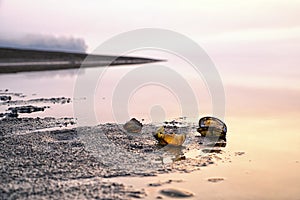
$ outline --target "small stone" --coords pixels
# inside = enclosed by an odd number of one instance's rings
[[[209,178],[208,181],[211,182],[216,183],[222,181],[224,181],[224,178]]]
[[[206,148],[201,150],[203,151],[201,152],[206,153],[219,153],[217,154],[222,153],[222,150],[217,148],[216,148]]]
[[[136,143],[134,144],[130,144],[130,147],[136,149],[143,149],[143,146]]]
[[[194,196],[194,194],[188,191],[187,191],[180,189],[176,189],[171,188],[167,189],[164,189],[160,191],[160,193],[166,196],[171,197],[179,198],[190,197]]]
[[[123,127],[127,132],[132,133],[140,133],[142,129],[143,126],[142,123],[137,120],[138,119],[132,118],[131,120],[125,123]]]
[[[11,100],[11,96],[7,96],[3,95],[5,96],[0,96],[0,101],[10,101]]]
[[[127,195],[129,196],[129,197],[141,199],[143,197],[139,194],[132,193]]]
[[[148,186],[151,187],[158,187],[166,184],[170,184],[174,182],[177,183],[183,182],[183,180],[170,180],[172,179],[168,180],[164,182],[158,181],[160,182],[153,183],[149,183]]]
[[[235,154],[234,152],[235,156],[240,156],[245,154],[245,152],[235,152]]]
[[[28,105],[28,106],[12,107],[11,107],[7,109],[13,113],[29,113],[41,111],[44,111],[46,107],[40,107]]]
[[[162,183],[158,182],[156,183],[149,183],[148,186],[153,187],[157,187],[162,186]]]
[[[6,116],[10,118],[17,118],[18,116],[19,115],[15,112],[11,112],[13,113],[6,113]]]
[[[172,158],[173,162],[181,161],[182,160],[186,160],[186,157],[183,155],[178,155],[180,156],[176,156],[173,160]]]

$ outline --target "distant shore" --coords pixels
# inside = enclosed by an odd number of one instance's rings
[[[8,73],[27,72],[36,71],[55,70],[70,69],[74,69],[82,67],[93,67],[123,65],[141,64],[164,61],[163,60],[153,59],[150,58],[134,57],[121,56],[97,55],[82,53],[60,52],[56,51],[33,50],[10,48],[0,48],[0,73]],[[85,60],[88,56],[88,58],[85,62]]]

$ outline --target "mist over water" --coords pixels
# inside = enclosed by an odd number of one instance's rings
[[[27,49],[48,50],[57,51],[80,52],[86,52],[87,48],[87,44],[85,43],[84,39],[70,36],[66,37],[67,36],[58,36],[47,34],[10,34],[0,33],[0,47],[5,47],[20,48]]]

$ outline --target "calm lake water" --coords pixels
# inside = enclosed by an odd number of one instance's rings
[[[232,80],[232,75],[221,72],[225,94],[225,121],[228,127],[227,145],[224,153],[219,155],[225,162],[220,161],[199,171],[187,174],[167,174],[156,177],[133,178],[117,178],[111,179],[141,188],[146,188],[149,200],[159,195],[158,190],[167,187],[176,187],[192,191],[196,196],[190,199],[300,199],[300,116],[299,89],[293,85],[289,88],[274,83],[272,87],[261,86],[255,82],[251,87],[248,78],[237,77],[236,82]],[[51,105],[46,111],[29,114],[22,114],[21,116],[44,117],[48,116],[61,117],[80,117],[80,125],[90,125],[108,122],[124,123],[130,117],[135,117],[146,122],[160,122],[186,116],[191,121],[195,123],[203,116],[212,115],[214,106],[211,101],[211,95],[204,81],[190,68],[184,68],[185,64],[177,60],[172,60],[162,65],[175,69],[176,73],[182,75],[189,86],[190,91],[180,90],[179,94],[171,90],[173,86],[146,81],[147,74],[136,73],[135,69],[147,66],[155,68],[153,64],[116,67],[107,69],[99,79],[99,69],[87,69],[83,71],[73,70],[11,74],[0,74],[0,89],[22,93],[27,96],[19,99],[26,99],[60,97],[71,97],[73,103],[61,105]],[[184,182],[150,188],[147,183],[170,179],[182,179]],[[189,96],[192,90],[196,104],[182,105],[182,96]],[[213,183],[206,180],[212,177],[224,178],[224,181]],[[85,84],[78,87],[79,78],[88,75]],[[87,85],[97,83],[85,92],[79,93],[80,87],[90,87]],[[181,79],[175,79],[173,83],[168,83],[180,86]],[[166,79],[173,80],[173,76],[164,71]],[[1,106],[2,113],[9,106]],[[140,84],[132,90],[132,84]],[[86,113],[92,107],[93,114]],[[244,152],[244,155],[236,155],[236,152]],[[191,110],[191,115],[182,111]],[[133,82],[140,78],[140,82]],[[133,81],[132,83],[125,82],[129,80]],[[152,70],[154,74],[159,72]],[[118,111],[124,109],[124,113]],[[134,77],[137,79],[127,79]]]

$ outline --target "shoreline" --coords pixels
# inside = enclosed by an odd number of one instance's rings
[[[24,49],[6,48],[0,48],[0,73],[11,73],[26,72],[41,71],[56,70],[73,69],[77,69],[81,67],[98,67],[113,66],[130,65],[151,63],[156,62],[160,62],[165,61],[156,59],[139,57],[116,56],[104,55],[98,55],[82,53],[76,53],[55,51],[33,50]]]

